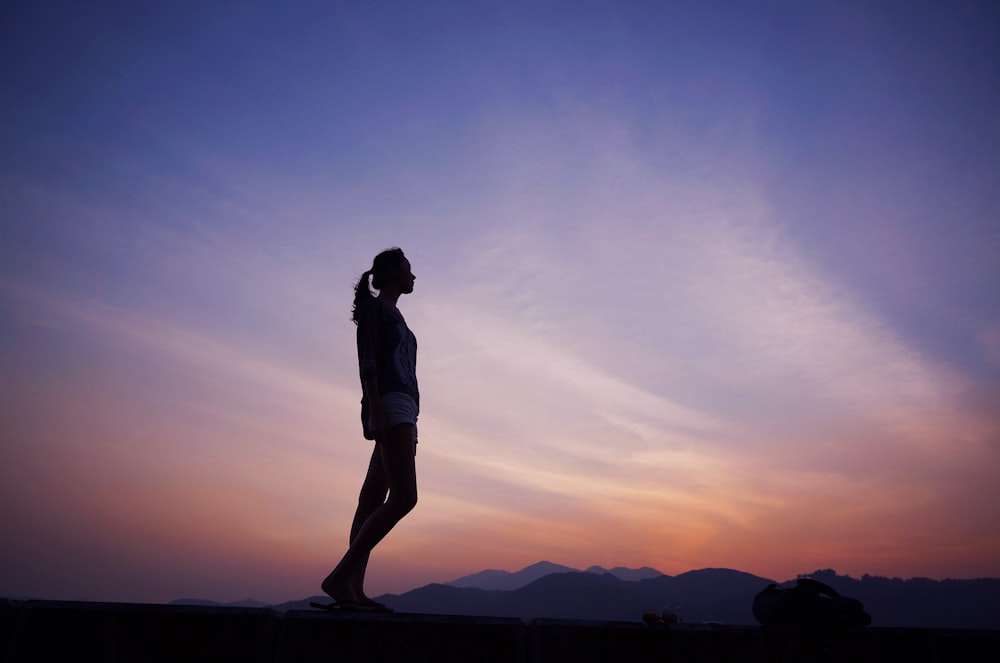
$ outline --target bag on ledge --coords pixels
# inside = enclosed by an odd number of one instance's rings
[[[763,625],[808,626],[868,626],[871,622],[871,617],[864,611],[863,604],[858,600],[841,596],[837,591],[821,582],[808,578],[800,578],[794,587],[784,588],[772,583],[755,596],[752,607],[754,617]]]

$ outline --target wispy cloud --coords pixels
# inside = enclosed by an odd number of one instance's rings
[[[64,59],[48,22],[26,25],[17,44],[23,84],[65,70],[50,92],[5,108],[0,203],[4,212],[0,297],[5,436],[4,517],[37,544],[28,555],[0,548],[13,575],[60,587],[81,574],[42,550],[73,550],[114,587],[143,592],[142,563],[154,557],[172,579],[242,590],[250,577],[283,601],[294,586],[308,592],[340,551],[372,445],[361,439],[350,288],[378,250],[398,244],[408,252],[417,275],[416,292],[400,303],[419,340],[421,505],[379,549],[372,574],[382,591],[545,558],[576,565],[650,565],[677,572],[699,565],[730,565],[779,577],[831,565],[848,572],[943,574],[994,572],[999,545],[993,497],[998,478],[996,244],[987,97],[953,94],[959,88],[989,91],[983,34],[967,8],[935,27],[917,12],[887,47],[858,32],[865,66],[850,57],[826,58],[842,34],[806,10],[794,40],[737,15],[721,40],[716,14],[618,11],[613,31],[593,16],[543,28],[516,11],[501,24],[439,16],[440,39],[411,41],[411,23],[364,10],[312,26],[319,38],[297,41],[278,77],[270,54],[252,49],[262,66],[231,70],[193,33],[206,58],[161,61],[179,36],[147,27],[139,41],[111,30],[102,52],[136,57]],[[248,13],[275,40],[302,34],[297,17]],[[923,55],[906,53],[929,32],[950,46],[930,71]],[[867,25],[895,25],[895,11],[878,10]],[[596,42],[615,55],[598,63],[591,55]],[[261,102],[261,81],[284,92]],[[915,89],[934,103],[902,103]],[[164,76],[137,75],[139,62]]]

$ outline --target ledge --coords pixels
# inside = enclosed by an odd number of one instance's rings
[[[281,661],[487,661],[505,662],[654,660],[681,663],[700,661],[828,661],[875,662],[1000,661],[1000,631],[882,628],[873,627],[829,630],[686,624],[650,627],[638,622],[598,622],[552,619],[522,620],[507,618],[404,614],[330,613],[319,611],[292,611],[284,613],[266,608],[245,608],[47,601],[0,601],[0,652],[3,661],[178,661],[238,660],[242,663]]]

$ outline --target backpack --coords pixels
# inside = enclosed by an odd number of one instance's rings
[[[763,625],[808,626],[868,626],[871,622],[871,616],[865,612],[861,601],[840,595],[836,590],[818,581],[808,578],[799,578],[794,587],[783,588],[773,583],[769,585],[755,596],[752,607],[754,617]]]

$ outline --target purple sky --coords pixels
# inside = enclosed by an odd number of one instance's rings
[[[1000,576],[1000,94],[1000,10],[991,2],[240,3],[12,2],[0,8],[0,431],[0,596],[160,601],[186,596],[281,601],[309,595],[342,551],[370,446],[361,439],[350,288],[378,250],[401,245],[413,263],[417,290],[399,304],[421,343],[420,504],[372,558],[370,591],[395,592],[489,568],[515,570],[543,558],[572,566],[652,566],[670,574],[722,565],[782,580],[826,566],[855,575]]]

